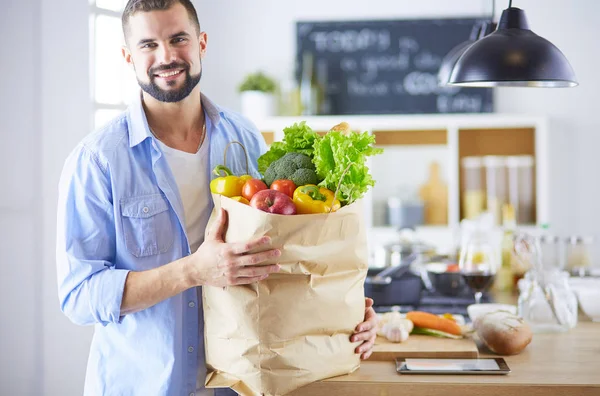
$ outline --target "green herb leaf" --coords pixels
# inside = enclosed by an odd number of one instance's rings
[[[429,329],[418,327],[414,327],[412,332],[410,333],[413,334],[418,334],[439,337],[456,339],[460,339],[464,337],[460,336],[441,331],[437,330]]]

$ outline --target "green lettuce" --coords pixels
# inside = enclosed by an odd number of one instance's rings
[[[363,197],[370,187],[374,186],[375,182],[370,174],[366,163],[367,157],[382,153],[382,149],[372,147],[375,143],[375,137],[367,132],[346,134],[339,131],[330,131],[327,135],[314,141],[314,155],[313,159],[319,178],[324,180],[319,184],[335,192],[338,188],[336,197],[345,205],[350,204]]]
[[[258,170],[263,174],[271,163],[282,157],[287,153],[292,152],[296,152],[301,153],[313,158],[314,150],[314,144],[316,140],[320,139],[319,135],[308,126],[304,120],[284,129],[284,139],[280,142],[274,142],[271,146],[269,150],[258,158]]]
[[[270,147],[268,151],[259,157],[257,161],[258,167],[259,172],[264,175],[265,172],[271,163],[275,161],[284,156],[287,152],[285,148],[285,144],[282,142],[273,142]]]

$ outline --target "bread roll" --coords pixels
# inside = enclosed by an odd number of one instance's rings
[[[331,131],[339,131],[345,134],[347,134],[351,133],[351,130],[349,124],[346,122],[342,122],[338,124],[331,128]]]
[[[519,354],[532,341],[532,331],[522,318],[505,311],[490,312],[477,318],[473,325],[478,336],[488,349],[497,354],[502,355],[512,355]]]

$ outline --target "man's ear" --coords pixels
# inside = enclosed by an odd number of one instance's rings
[[[133,63],[131,53],[127,47],[128,46],[123,45],[121,49],[122,51],[122,55],[125,61],[128,65],[133,66]]]
[[[201,59],[203,59],[206,53],[207,43],[207,36],[206,32],[201,32],[198,37],[199,43],[199,54]]]

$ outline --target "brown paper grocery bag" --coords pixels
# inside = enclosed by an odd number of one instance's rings
[[[216,211],[222,207],[228,212],[227,242],[245,241],[266,235],[271,236],[273,247],[282,248],[282,254],[277,260],[282,266],[281,271],[258,283],[224,288],[203,286],[207,373],[206,387],[230,387],[243,395],[284,395],[304,385],[323,379],[352,372],[359,367],[360,361],[354,350],[358,343],[351,343],[349,339],[355,328],[364,318],[364,282],[368,268],[366,234],[360,201],[329,214],[297,215],[290,216],[269,214],[219,195],[212,195],[216,206],[208,226],[213,222]]]

